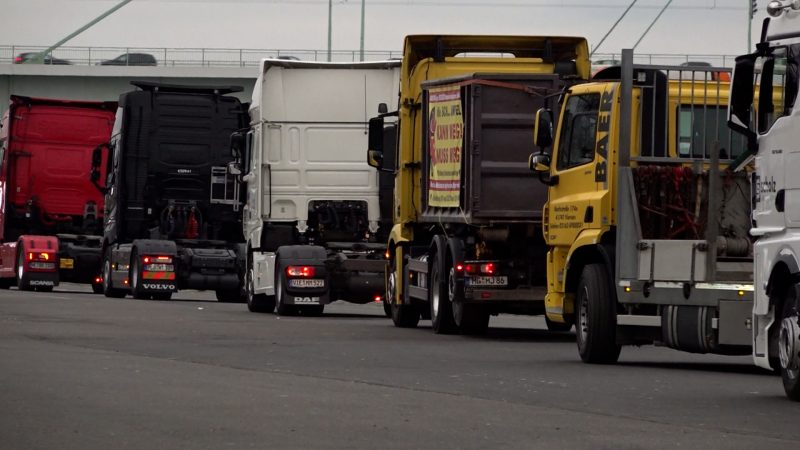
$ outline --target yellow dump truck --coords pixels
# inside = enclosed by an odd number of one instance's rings
[[[416,327],[421,317],[430,318],[435,333],[481,333],[487,329],[490,316],[498,313],[544,314],[546,246],[541,234],[541,211],[547,190],[529,175],[525,159],[529,154],[534,111],[544,106],[555,105],[564,88],[589,78],[588,44],[584,38],[565,37],[465,36],[419,36],[405,38],[398,109],[390,112],[387,105],[378,105],[380,115],[370,121],[368,160],[373,167],[395,176],[393,222],[386,255],[390,262],[384,306],[397,327]],[[554,328],[564,328],[564,324],[552,323]]]
[[[544,237],[549,247],[546,310],[549,321],[575,324],[579,354],[586,363],[612,363],[618,360],[621,346],[655,344],[695,353],[748,354],[752,343],[751,318],[753,288],[752,243],[749,233],[751,196],[749,169],[734,171],[745,148],[745,140],[727,130],[726,118],[730,75],[728,69],[708,67],[674,67],[633,65],[633,51],[624,51],[622,65],[599,73],[592,82],[571,87],[563,97],[556,128],[550,110],[538,110],[533,140],[544,149],[530,156],[530,167],[549,188],[547,204],[544,209]]]

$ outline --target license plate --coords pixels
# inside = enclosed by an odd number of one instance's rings
[[[470,277],[466,279],[468,285],[471,286],[508,286],[508,276],[479,276],[477,277]]]
[[[59,262],[59,267],[62,269],[73,269],[74,267],[74,260],[71,258],[61,258]]]
[[[173,267],[170,263],[170,265],[166,264],[149,264],[144,266],[144,270],[146,271],[163,272],[169,271],[173,271]]]
[[[288,281],[290,287],[301,288],[321,288],[325,287],[325,279],[292,279]]]

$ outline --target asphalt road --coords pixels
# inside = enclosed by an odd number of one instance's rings
[[[214,448],[604,448],[681,447],[726,448],[797,448],[800,437],[800,405],[785,400],[779,378],[752,367],[750,358],[691,355],[663,348],[625,348],[618,366],[591,366],[580,363],[572,333],[549,334],[540,318],[504,316],[494,318],[487,337],[435,336],[424,321],[418,330],[395,329],[379,305],[333,304],[318,318],[290,317],[249,313],[243,304],[217,304],[208,293],[182,293],[170,302],[103,298],[69,285],[54,293],[0,292],[0,449]]]

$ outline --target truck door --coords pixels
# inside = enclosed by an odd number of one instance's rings
[[[263,181],[262,176],[263,172],[261,154],[260,140],[263,124],[258,124],[256,129],[252,129],[246,134],[245,145],[245,151],[242,159],[243,163],[242,169],[247,192],[245,204],[243,210],[243,216],[245,237],[248,242],[259,242],[261,234],[262,222],[263,195],[262,186]]]
[[[600,119],[601,105],[604,104],[603,85],[581,86],[572,88],[564,101],[558,135],[555,140],[552,163],[555,167],[552,174],[557,176],[557,183],[549,190],[547,238],[549,245],[559,247],[570,246],[583,229],[590,228],[598,221],[600,201],[605,189],[597,189],[604,186],[606,181],[605,156],[609,119],[608,115],[604,115],[602,123]],[[598,140],[598,131],[603,131],[606,136],[604,140]],[[607,101],[609,109],[611,101]]]

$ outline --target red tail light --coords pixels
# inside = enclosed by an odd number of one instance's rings
[[[481,265],[481,272],[485,274],[494,274],[496,271],[496,267],[494,263],[487,263]]]
[[[172,263],[172,256],[144,256],[141,261],[145,264],[155,263],[170,264]]]
[[[472,264],[467,264],[465,267],[465,271],[469,274],[472,274],[478,271],[476,265]]]
[[[374,301],[380,303],[378,302],[382,302],[382,297],[380,295],[376,295],[374,298]]]
[[[23,62],[23,60],[21,56],[16,56],[13,62],[18,64]]]
[[[51,253],[45,252],[31,252],[27,253],[28,261],[49,261],[53,259],[53,255]]]
[[[315,268],[311,266],[288,266],[286,269],[286,275],[289,277],[312,278],[315,274]]]

